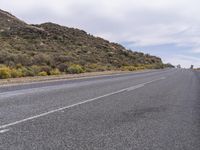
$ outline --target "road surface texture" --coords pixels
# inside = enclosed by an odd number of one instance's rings
[[[0,150],[200,150],[200,72],[182,69],[167,69],[165,70],[152,71],[141,73],[132,73],[116,75],[103,76],[72,80],[63,80],[59,81],[0,87]]]

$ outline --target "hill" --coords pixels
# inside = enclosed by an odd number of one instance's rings
[[[134,52],[125,48],[119,44],[110,42],[101,38],[93,36],[82,30],[62,26],[52,23],[47,23],[36,25],[27,24],[6,11],[0,10],[0,60],[1,68],[9,70],[15,74],[10,73],[12,77],[41,75],[60,74],[59,72],[74,73],[109,70],[122,70],[126,69],[131,70],[146,68],[162,68],[163,64],[161,59],[155,56],[138,52]],[[1,75],[0,78],[4,78]]]

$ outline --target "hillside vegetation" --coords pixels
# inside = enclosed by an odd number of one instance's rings
[[[131,51],[126,49],[121,45],[113,43],[98,37],[95,37],[82,30],[66,27],[51,23],[46,23],[38,25],[31,25],[24,22],[7,12],[0,10],[0,78],[4,78],[28,76],[32,76],[39,75],[43,76],[50,75],[57,75],[63,73],[76,73],[111,70],[128,70],[133,71],[133,70],[149,68],[150,69],[155,68],[159,69],[165,67],[160,58],[146,54]]]

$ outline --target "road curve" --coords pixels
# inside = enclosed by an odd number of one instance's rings
[[[136,149],[141,150],[145,149],[160,150],[177,150],[198,150],[200,146],[200,79],[200,73],[195,71],[182,69],[169,69],[140,73],[134,73],[97,77],[73,80],[65,80],[50,82],[21,85],[0,87],[0,149],[3,150],[47,150],[64,150],[62,149],[71,150],[129,150]]]

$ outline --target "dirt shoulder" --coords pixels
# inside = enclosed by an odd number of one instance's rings
[[[54,76],[45,76],[29,77],[16,78],[8,79],[0,79],[0,86],[9,86],[14,85],[25,84],[41,82],[49,82],[59,80],[64,80],[73,79],[84,78],[97,76],[106,75],[120,74],[125,73],[130,73],[130,71],[106,71],[104,72],[93,72],[89,73],[75,74],[69,74]],[[136,71],[139,72],[145,72],[149,70],[144,70],[142,71]]]

